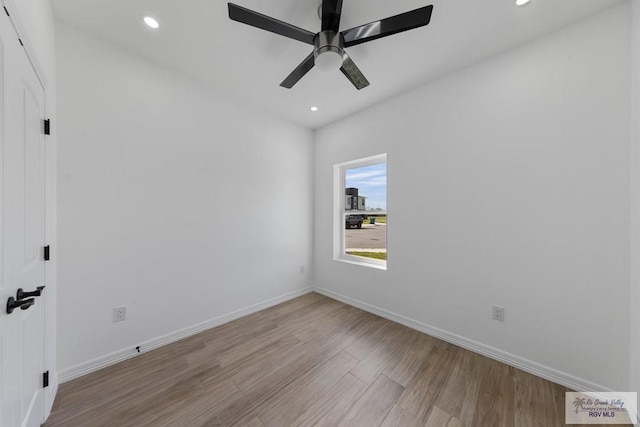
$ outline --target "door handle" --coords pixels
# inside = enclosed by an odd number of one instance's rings
[[[11,314],[15,309],[19,308],[22,310],[26,310],[30,307],[35,304],[35,300],[33,298],[20,300],[16,300],[10,296],[7,302],[6,309],[7,314]]]
[[[16,300],[22,300],[28,298],[41,296],[42,292],[45,287],[46,286],[38,286],[36,290],[34,291],[26,292],[21,288],[20,287],[17,291]]]

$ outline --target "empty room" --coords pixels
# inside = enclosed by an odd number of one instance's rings
[[[289,426],[540,426],[637,424],[640,383],[640,0],[280,0],[267,2],[256,0],[2,0],[0,54],[0,421],[1,427],[204,426],[284,427]]]

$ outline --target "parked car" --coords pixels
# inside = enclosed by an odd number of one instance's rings
[[[347,215],[345,218],[345,228],[352,228],[354,225],[358,228],[362,228],[362,225],[365,219],[365,215]]]

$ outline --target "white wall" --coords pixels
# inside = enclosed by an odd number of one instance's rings
[[[316,134],[315,167],[315,282],[318,287],[440,329],[480,349],[527,363],[562,382],[623,390],[629,386],[629,140],[630,136],[629,7],[627,3],[532,43],[459,72],[319,130]],[[332,164],[388,152],[388,272],[332,261]],[[491,304],[506,306],[506,322],[491,320]]]
[[[57,25],[60,154],[59,159],[59,350],[58,357],[61,374],[67,377],[100,361],[107,362],[110,354],[133,353],[135,345],[309,286],[312,257],[312,132],[234,102],[174,74],[65,25]],[[127,321],[112,323],[112,308],[119,306],[128,306]]]
[[[45,407],[47,417],[51,408],[57,387],[56,356],[56,321],[57,267],[56,252],[57,246],[56,233],[57,215],[56,174],[57,162],[56,113],[56,74],[54,20],[53,14],[49,0],[4,0],[13,17],[28,54],[44,86],[45,92],[45,108],[47,116],[52,119],[54,124],[45,149],[47,186],[46,191],[46,239],[52,250],[52,258],[46,265],[46,290],[43,299],[45,303],[46,328],[45,333],[45,369],[50,372],[50,387],[45,390]]]
[[[27,42],[31,50],[29,53],[37,58],[38,65],[46,78],[48,86],[54,86],[55,78],[55,43],[54,30],[55,24],[53,14],[49,0],[4,0],[19,13],[21,24],[26,33],[26,39],[22,42]]]
[[[632,132],[631,147],[631,279],[630,299],[631,351],[630,358],[631,382],[630,391],[640,392],[640,1],[634,0],[632,4],[632,42],[631,46],[632,58],[631,74],[632,78],[631,115]]]

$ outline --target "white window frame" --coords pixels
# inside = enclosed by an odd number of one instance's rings
[[[387,163],[387,153],[371,156],[341,163],[334,165],[333,174],[333,227],[334,261],[336,261],[384,270],[387,270],[388,260],[381,260],[350,255],[345,252],[345,215],[347,214],[345,210],[345,192],[346,170],[374,165],[376,164]],[[387,201],[387,222],[388,220],[388,199]],[[388,166],[387,168],[387,182],[388,180]]]

